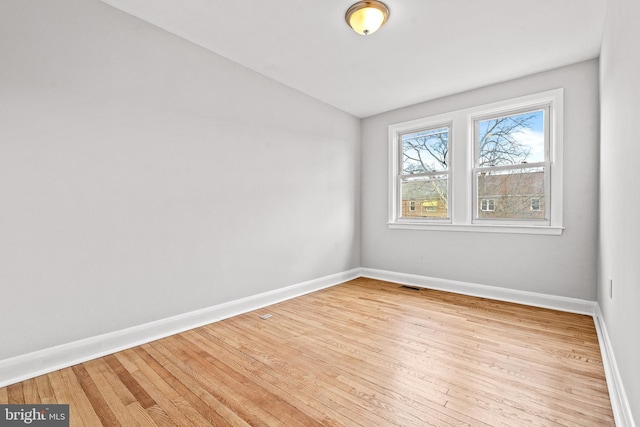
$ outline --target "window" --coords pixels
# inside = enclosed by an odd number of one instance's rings
[[[389,125],[389,156],[390,162],[389,193],[389,228],[430,229],[444,229],[456,231],[475,231],[562,234],[562,88],[542,93],[397,124]]]
[[[449,218],[448,200],[449,186],[448,149],[449,127],[440,125],[427,127],[399,134],[399,148],[401,152],[399,159],[399,195],[401,199],[401,206],[405,205],[407,200],[411,200],[408,213],[401,209],[400,218],[411,218],[420,217],[435,220]],[[421,212],[416,212],[415,201],[419,202],[423,208]]]
[[[532,198],[531,201],[530,206],[530,210],[533,211],[540,211],[541,209],[540,198]]]
[[[475,154],[474,181],[474,196],[476,200],[492,197],[492,207],[485,209],[481,208],[474,217],[474,221],[491,220],[509,221],[514,220],[546,220],[545,212],[530,210],[532,196],[544,198],[549,166],[547,159],[548,147],[547,129],[548,105],[543,108],[479,118],[474,119],[474,149]],[[495,200],[499,201],[496,208]]]
[[[423,209],[427,212],[437,212],[439,204],[438,200],[429,200],[424,202],[423,203]]]
[[[481,202],[481,211],[487,212],[494,211],[495,211],[495,200],[493,199],[482,199]]]

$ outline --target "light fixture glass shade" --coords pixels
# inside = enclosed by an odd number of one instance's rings
[[[379,1],[371,0],[373,1],[361,1],[351,6],[346,13],[345,18],[350,27],[359,34],[364,35],[368,35],[372,34],[380,28],[386,21],[389,15],[389,11],[386,5]]]

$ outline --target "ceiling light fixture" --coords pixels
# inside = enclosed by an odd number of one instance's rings
[[[347,24],[357,33],[363,35],[368,35],[372,34],[380,28],[387,21],[389,14],[389,8],[383,3],[376,0],[371,0],[367,1],[360,1],[352,5],[347,11],[345,17]]]

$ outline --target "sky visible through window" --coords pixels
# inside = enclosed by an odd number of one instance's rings
[[[544,162],[545,158],[544,123],[544,109],[503,117],[494,118],[477,122],[478,138],[480,145],[480,154],[481,160],[489,160],[487,166],[495,166],[511,164]],[[496,156],[500,152],[505,152],[509,155],[501,156]]]

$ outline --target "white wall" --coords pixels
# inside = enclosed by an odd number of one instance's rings
[[[598,201],[598,61],[594,60],[400,109],[364,119],[362,128],[362,267],[372,268],[540,293],[591,300],[596,299],[596,256]],[[388,153],[387,127],[391,124],[553,89],[564,87],[564,233],[560,236],[409,230],[391,230],[387,227],[388,197],[387,193]]]
[[[624,386],[636,423],[640,423],[640,239],[640,189],[640,140],[638,132],[638,125],[640,114],[640,28],[634,20],[640,15],[640,3],[636,0],[617,0],[609,2],[601,55],[601,109],[600,220],[598,300],[602,310]],[[613,298],[609,298],[608,279],[613,278]]]
[[[359,267],[359,186],[360,122],[354,118],[95,0],[5,0],[0,3],[0,287],[2,293],[0,359],[132,326]]]

